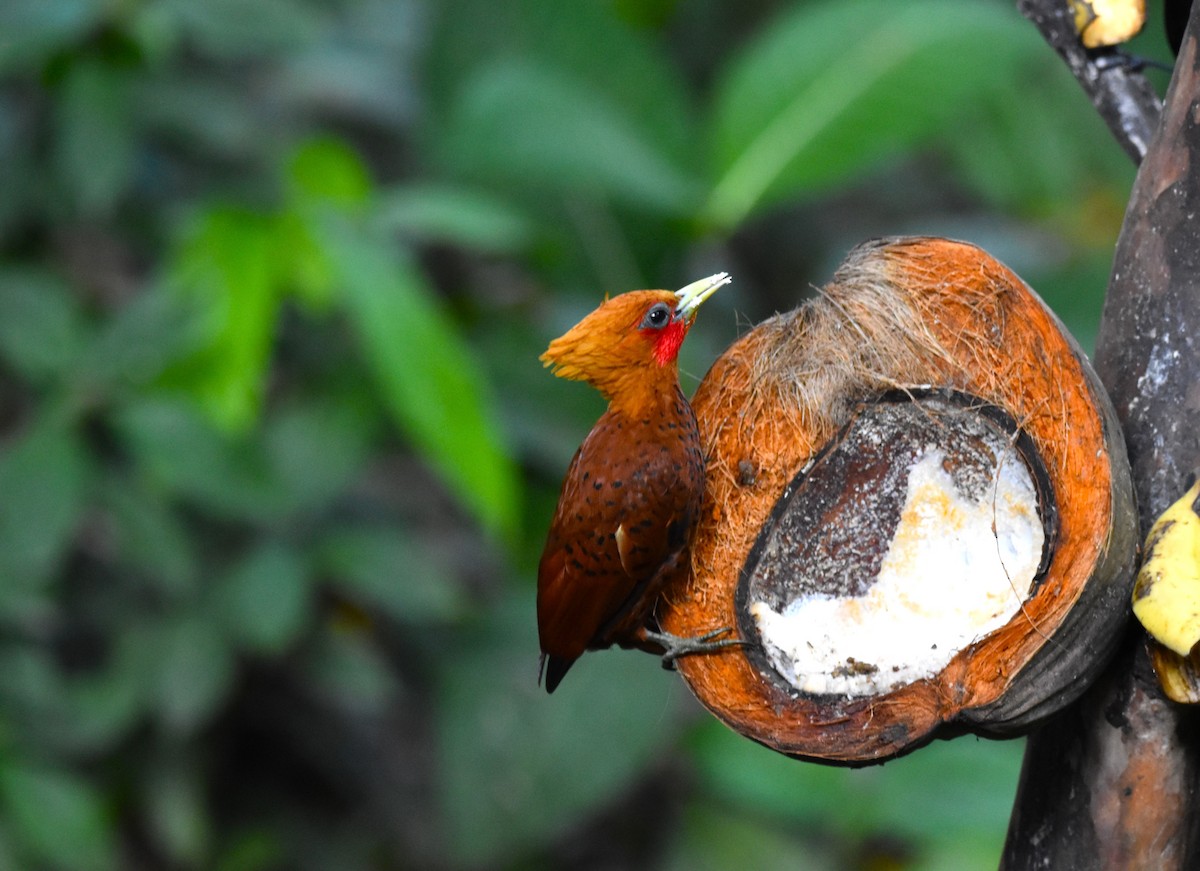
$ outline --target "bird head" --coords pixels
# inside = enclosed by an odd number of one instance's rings
[[[610,400],[621,390],[621,385],[634,383],[633,379],[645,380],[647,374],[664,373],[674,377],[677,355],[700,305],[719,288],[731,281],[727,273],[719,273],[675,291],[657,290],[631,291],[608,299],[563,335],[553,341],[539,359],[559,377],[589,382]]]

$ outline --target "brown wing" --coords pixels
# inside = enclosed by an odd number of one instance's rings
[[[538,570],[538,626],[542,651],[548,656],[547,687],[552,690],[573,661],[589,648],[605,647],[622,639],[612,631],[642,624],[657,592],[647,588],[662,566],[682,550],[703,489],[703,468],[699,460],[698,440],[692,420],[675,421],[658,419],[634,421],[609,411],[600,419],[577,453],[567,474]]]

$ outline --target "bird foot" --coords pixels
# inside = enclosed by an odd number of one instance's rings
[[[698,654],[713,653],[731,647],[745,646],[747,642],[737,638],[720,638],[724,635],[733,631],[731,627],[723,627],[699,636],[687,637],[644,629],[642,639],[661,646],[664,651],[661,656],[662,667],[666,670],[674,670],[676,660],[682,656]]]

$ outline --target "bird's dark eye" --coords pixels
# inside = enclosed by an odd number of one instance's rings
[[[671,310],[668,304],[660,302],[651,307],[646,313],[640,326],[643,329],[661,329],[666,326],[670,319]]]

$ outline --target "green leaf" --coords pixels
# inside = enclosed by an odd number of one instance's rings
[[[160,5],[165,7],[175,19],[172,24],[194,42],[201,53],[220,59],[259,58],[304,45],[319,36],[321,25],[317,4],[297,3],[290,0],[259,0],[248,4],[238,0],[207,0],[201,4],[183,0],[161,0]]]
[[[857,803],[847,769],[802,764],[743,738],[715,721],[706,721],[689,736],[689,749],[707,789],[753,814],[766,815],[807,822],[824,821],[837,815],[837,810],[852,802]]]
[[[0,824],[0,871],[20,871],[24,866],[22,862],[17,859],[16,848],[11,832],[11,826],[5,822]]]
[[[133,668],[128,667],[127,657],[119,655],[116,662],[106,666],[100,673],[71,678],[66,687],[68,707],[59,742],[73,752],[84,754],[100,754],[109,752],[138,725],[146,709],[148,663],[144,662]]]
[[[35,425],[0,454],[0,609],[4,609],[7,599],[45,583],[68,547],[82,514],[89,470],[84,451],[75,433],[54,422],[46,421]]]
[[[416,269],[389,243],[373,238],[347,220],[331,219],[320,226],[321,239],[340,280],[345,307],[367,361],[394,418],[465,505],[469,507],[490,531],[507,535],[515,533],[518,479],[515,466],[498,437],[484,373]]]
[[[451,620],[465,612],[466,599],[460,586],[413,538],[402,530],[357,527],[329,533],[318,545],[318,558],[322,569],[343,592],[361,600],[361,605],[379,607],[392,618],[411,624],[423,625]]]
[[[203,868],[211,848],[212,836],[208,812],[207,785],[197,763],[179,759],[157,760],[150,771],[143,792],[143,813],[156,843],[178,867]]]
[[[752,815],[766,815],[811,825],[843,828],[842,835],[868,838],[885,833],[900,834],[940,848],[959,842],[985,845],[994,867],[1006,829],[1021,763],[1022,743],[983,741],[968,737],[935,743],[880,767],[856,770],[799,763],[747,741],[717,723],[706,723],[691,735],[690,747],[707,790],[719,794]],[[937,784],[937,789],[922,792],[921,813],[913,813],[911,795],[918,784]],[[838,810],[853,805],[854,816],[843,815]]]
[[[199,351],[173,369],[167,383],[193,393],[216,422],[229,429],[244,430],[252,424],[260,408],[281,297],[280,279],[286,268],[287,252],[281,249],[278,220],[231,207],[210,210],[174,257],[172,285],[185,301],[201,306],[208,339]]]
[[[348,625],[334,624],[318,636],[316,644],[311,648],[305,675],[308,685],[325,696],[332,703],[360,715],[382,716],[388,705],[393,703],[397,688],[396,679],[383,652],[368,633],[358,624],[353,622]]]
[[[370,411],[358,408],[349,402],[311,401],[305,404],[292,404],[271,417],[264,435],[267,456],[274,473],[289,492],[288,503],[293,510],[320,510],[353,482],[368,457],[370,435],[378,429],[377,419]]]
[[[280,836],[276,831],[263,829],[237,834],[223,850],[215,866],[214,871],[272,871],[281,867],[286,867],[285,855]]]
[[[533,224],[522,214],[502,200],[466,189],[426,184],[398,188],[381,193],[374,215],[383,228],[420,241],[436,241],[489,252],[512,252],[526,246],[533,236]]]
[[[158,712],[163,723],[172,730],[187,733],[195,731],[213,715],[232,687],[235,669],[232,652],[216,621],[199,614],[183,618],[167,629],[158,675]]]
[[[371,192],[372,184],[366,168],[358,154],[347,144],[339,139],[326,137],[309,140],[299,147],[290,159],[287,172],[292,195],[299,204],[330,203],[342,206],[355,206],[365,204]]]
[[[42,148],[15,119],[21,116],[24,100],[11,90],[7,95],[0,95],[0,154],[4,154],[4,160],[0,162],[0,232],[8,236],[33,214],[40,214],[44,201],[44,173],[41,155]],[[5,67],[2,57],[5,47],[0,45],[0,72]]]
[[[106,6],[105,0],[56,0],[50,3],[43,0],[5,0],[0,7],[0,72],[8,72],[23,66],[32,66],[45,56],[62,49],[83,36],[103,13]]]
[[[1008,79],[1043,49],[1016,11],[995,3],[961,3],[956,0],[921,0],[900,4],[882,0],[840,0],[791,7],[751,43],[722,76],[712,126],[715,145],[715,181],[704,213],[708,221],[730,230],[762,205],[824,189],[854,173],[864,171],[948,124],[986,89]]]
[[[515,61],[536,67],[552,78],[583,84],[607,106],[619,107],[622,123],[632,127],[641,141],[651,143],[672,164],[688,168],[695,157],[697,136],[688,90],[676,52],[650,32],[632,25],[611,2],[548,3],[543,0],[457,0],[452,4],[439,4],[433,11],[429,50],[423,66],[423,82],[434,111],[460,97],[470,81],[481,82]],[[587,113],[589,103],[576,108]],[[521,98],[510,108],[519,109]],[[644,12],[645,0],[637,0]]]
[[[124,192],[132,175],[134,164],[134,143],[130,112],[129,76],[125,70],[108,66],[96,61],[80,60],[72,66],[64,81],[62,94],[58,104],[58,129],[54,139],[56,164],[73,201],[85,213],[110,211]]]
[[[701,792],[687,807],[670,853],[661,867],[663,871],[711,871],[736,868],[771,869],[801,868],[805,871],[844,871],[848,868],[875,868],[874,864],[848,865],[844,856],[839,856],[828,836],[803,839],[795,827],[786,829],[767,816],[729,813],[720,801],[706,801],[709,797]],[[797,863],[797,857],[803,857],[801,865]]]
[[[260,446],[251,441],[231,437],[217,430],[192,404],[179,399],[153,398],[129,405],[116,415],[115,423],[138,463],[139,469],[148,487],[164,487],[220,516],[257,521],[278,517],[288,510],[287,494],[263,457]]]
[[[286,273],[281,277],[287,289],[303,305],[312,312],[321,313],[328,311],[334,299],[334,282],[328,260],[312,232],[311,224],[302,210],[292,208],[279,215],[277,232],[279,249],[287,252]]]
[[[144,291],[121,307],[100,327],[94,340],[85,353],[81,376],[102,385],[121,388],[140,388],[158,378],[168,366],[200,348],[206,340],[202,314],[207,307],[194,299],[190,301],[156,286]]]
[[[69,771],[31,762],[14,762],[0,768],[0,794],[13,835],[31,858],[30,866],[68,868],[77,871],[99,871],[114,868],[116,855],[112,826],[100,795],[85,781]]]
[[[373,0],[336,8],[338,37],[315,40],[289,55],[282,76],[287,84],[288,99],[298,106],[312,107],[322,114],[333,108],[340,129],[406,131],[425,124],[427,98],[423,80],[417,81],[416,69],[429,53],[426,22],[430,9],[413,3]]]
[[[317,310],[325,310],[333,299],[336,280],[326,254],[313,232],[311,215],[331,209],[350,212],[369,203],[374,190],[368,169],[359,155],[346,142],[330,137],[309,139],[296,149],[287,162],[286,182],[289,203],[280,218],[281,243],[289,253],[288,281],[299,297]]]
[[[118,563],[169,595],[179,596],[194,590],[199,579],[199,558],[182,520],[158,492],[126,477],[112,476],[102,491],[102,497],[110,513],[115,553]]]
[[[502,857],[534,844],[556,841],[581,818],[611,802],[639,778],[647,776],[674,738],[673,723],[687,694],[676,677],[663,671],[655,659],[642,653],[610,651],[584,656],[552,697],[537,685],[537,644],[532,595],[523,595],[492,609],[487,625],[469,635],[461,633],[445,646],[436,711],[442,777],[440,803],[446,822],[447,840],[459,865],[474,866],[487,861],[503,864]]]
[[[9,739],[15,734],[22,745],[37,748],[40,752],[49,753],[60,748],[69,736],[69,703],[60,672],[47,649],[33,644],[10,642],[0,646],[0,710],[4,711],[4,728]]]
[[[204,159],[235,162],[239,165],[263,163],[276,158],[277,143],[262,135],[263,121],[260,102],[248,98],[243,82],[214,70],[203,76],[177,63],[155,68],[154,76],[142,76],[136,80],[136,103],[139,121],[159,139],[187,142],[189,149]],[[159,32],[142,37],[143,46],[149,43],[153,52],[169,51],[172,38],[170,16],[152,14],[163,7],[158,5],[150,8],[142,7],[142,26]]]
[[[159,676],[164,648],[162,623],[155,619],[126,615],[114,627],[113,650],[95,670],[73,676],[66,684],[69,708],[67,733],[68,745],[80,752],[101,752],[111,750],[119,741],[144,722],[144,717],[157,702]]]
[[[1136,168],[1107,133],[1103,122],[1087,100],[1080,100],[1077,84],[1061,74],[1061,59],[1047,53],[1040,61],[1031,60],[1024,74],[1028,81],[1038,82],[1038,99],[1030,99],[1027,88],[1016,86],[999,88],[983,93],[961,123],[938,138],[939,150],[945,152],[960,178],[996,207],[1010,211],[1043,214],[1050,208],[1060,212],[1051,219],[1065,221],[1064,233],[1088,231],[1098,194],[1125,203]],[[1111,251],[1112,239],[1107,233],[1101,245]]]
[[[680,170],[624,115],[622,107],[588,84],[567,77],[556,71],[520,61],[483,69],[478,77],[467,85],[442,148],[442,156],[461,173],[490,182],[548,189],[560,196],[564,192],[615,199],[672,214],[684,214],[696,204],[700,188]]]
[[[79,306],[64,283],[45,272],[13,269],[0,272],[0,353],[17,371],[33,380],[62,379],[86,340],[85,325]]]
[[[268,543],[259,547],[237,563],[228,574],[219,581],[217,595],[223,619],[233,638],[252,649],[269,654],[280,654],[290,645],[312,617],[312,588],[307,566],[299,554],[277,543]]]
[[[992,841],[994,863],[1000,852],[1012,808],[1024,750],[1024,741],[991,741],[965,736],[951,741],[938,741],[910,755],[890,763],[874,779],[860,778],[871,797],[871,812],[863,816],[872,821],[874,828],[906,833],[914,837],[951,842],[972,838]],[[914,783],[939,785],[922,796],[921,813],[915,814],[905,805]]]

